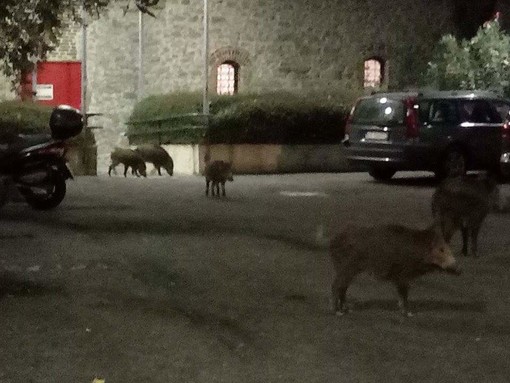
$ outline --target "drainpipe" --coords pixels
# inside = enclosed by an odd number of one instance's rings
[[[82,49],[81,72],[81,109],[84,120],[85,127],[87,127],[87,104],[86,106],[87,98],[87,80],[88,82],[87,73],[87,35],[88,19],[86,10],[85,5],[85,1],[83,1],[82,6]]]
[[[144,27],[144,21],[143,14],[139,9],[138,26],[139,41],[138,48],[138,85],[137,98],[139,102],[143,98],[144,92],[143,66],[143,61],[144,33],[143,35]]]
[[[203,36],[204,40],[203,42],[204,46],[203,49],[204,55],[203,59],[204,63],[204,70],[203,77],[204,75],[203,94],[203,113],[207,122],[209,114],[208,86],[208,72],[209,50],[209,17],[208,0],[204,0],[203,5]]]
[[[204,128],[207,129],[209,125],[209,101],[208,92],[209,88],[208,83],[209,72],[208,68],[209,64],[209,13],[208,0],[203,0],[203,120]],[[199,175],[200,169],[200,144],[198,146],[194,160],[194,173]],[[204,159],[210,157],[210,149],[208,145],[205,149]]]

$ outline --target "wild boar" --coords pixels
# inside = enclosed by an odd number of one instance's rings
[[[370,227],[350,227],[341,232],[330,240],[330,254],[336,275],[331,289],[332,293],[331,303],[332,309],[338,316],[346,313],[346,291],[356,275],[364,272],[368,272],[380,279],[390,281],[396,286],[399,297],[399,306],[405,316],[411,316],[408,306],[408,294],[410,282],[423,275],[436,270],[459,274],[454,257],[448,245],[443,238],[440,228],[435,224],[424,230],[414,229],[398,225],[385,225]]]
[[[440,222],[445,240],[450,243],[452,236],[457,230],[461,230],[463,243],[462,252],[465,256],[469,255],[478,256],[478,235],[483,222],[485,218],[490,211],[498,208],[499,198],[499,187],[495,178],[491,176],[479,178],[475,178],[465,176],[461,177],[448,178],[439,185],[433,194],[431,207],[434,218]],[[469,240],[471,240],[471,249],[469,249]]]
[[[111,163],[108,172],[109,176],[111,176],[111,171],[115,169],[120,163],[124,164],[124,175],[126,178],[128,168],[131,167],[132,168],[132,172],[138,176],[141,175],[146,177],[146,166],[144,161],[142,157],[137,153],[134,150],[116,147],[111,153]]]
[[[174,163],[171,157],[165,149],[158,145],[152,144],[144,144],[139,146],[135,150],[144,160],[145,162],[152,163],[157,170],[158,173],[161,177],[161,168],[164,168],[171,177],[173,174]]]
[[[222,190],[222,195],[226,197],[225,189],[225,185],[226,181],[233,181],[233,176],[231,164],[227,162],[219,160],[211,162],[207,161],[205,167],[204,174],[206,181],[206,189],[205,193],[207,197],[209,193],[209,186],[211,182],[211,195],[214,196],[216,190],[216,196],[220,196],[220,183]]]

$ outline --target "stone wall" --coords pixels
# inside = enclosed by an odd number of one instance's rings
[[[78,51],[81,47],[81,27],[78,23],[73,23],[68,25],[61,37],[59,38],[59,42],[55,49],[48,54],[47,61],[74,61],[81,60],[81,57]]]
[[[164,145],[163,147],[169,154],[173,160],[174,166],[174,175],[194,175],[203,174],[206,154],[213,160],[223,160],[231,163],[235,174],[262,174],[308,172],[335,172],[358,171],[363,167],[351,165],[346,158],[344,149],[342,145],[228,145],[217,144],[208,146],[200,145]],[[153,167],[149,162],[147,170],[147,174],[155,174]]]
[[[264,92],[274,90],[287,90],[305,93],[345,94],[347,99],[359,94],[363,78],[363,61],[374,56],[386,61],[387,88],[415,87],[418,74],[423,70],[434,43],[442,34],[453,31],[452,12],[449,0],[417,0],[410,6],[408,1],[398,0],[375,2],[368,0],[293,0],[211,0],[210,5],[210,37],[209,84],[211,92],[215,91],[216,66],[226,60],[235,60],[239,65],[239,92]],[[144,17],[144,38],[143,89],[138,88],[138,13],[134,8],[125,13],[122,8],[125,4],[116,3],[98,20],[91,21],[88,30],[88,111],[101,112],[105,115],[92,123],[105,127],[94,131],[98,149],[98,173],[106,172],[109,161],[109,154],[114,146],[128,146],[127,139],[123,135],[126,129],[126,122],[137,99],[145,95],[185,90],[201,90],[203,82],[203,45],[202,26],[203,0],[161,0],[154,12],[158,18]],[[80,59],[81,31],[73,26],[50,59]]]

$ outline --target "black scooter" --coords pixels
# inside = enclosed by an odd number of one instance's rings
[[[67,166],[65,157],[66,145],[66,140],[79,134],[83,128],[83,118],[79,111],[66,105],[62,105],[55,108],[52,113],[50,119],[51,134],[19,135],[0,145],[0,207],[8,201],[12,188],[17,189],[31,207],[40,210],[46,210],[54,208],[60,204],[66,193],[66,180],[73,177]]]

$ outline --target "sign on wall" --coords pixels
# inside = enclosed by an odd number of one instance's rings
[[[37,84],[35,90],[36,91],[35,98],[40,101],[42,100],[46,101],[50,101],[54,99],[54,93],[53,84]]]

